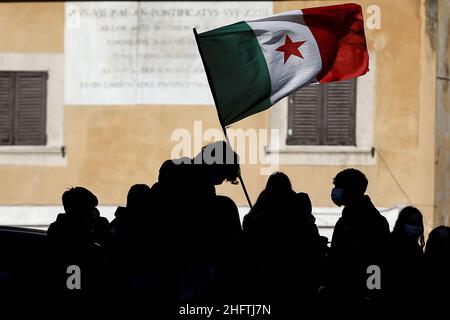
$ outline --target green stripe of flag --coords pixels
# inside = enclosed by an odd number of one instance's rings
[[[215,92],[217,107],[223,120],[223,125],[228,125],[246,117],[264,110],[271,106],[271,83],[269,71],[262,51],[251,27],[246,22],[239,22],[234,24],[199,34],[198,41],[203,57],[205,66],[209,71]]]

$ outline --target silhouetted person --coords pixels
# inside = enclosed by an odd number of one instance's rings
[[[162,165],[159,171],[158,181],[156,184],[157,189],[164,193],[166,193],[180,197],[190,199],[193,197],[209,197],[215,195],[215,186],[221,184],[226,181],[236,184],[240,172],[238,156],[225,141],[219,141],[203,147],[200,153],[192,159],[187,157],[176,159],[166,160]]]
[[[250,289],[246,298],[256,303],[274,303],[277,315],[282,311],[288,314],[301,302],[302,308],[312,307],[313,300],[317,287],[316,273],[320,259],[320,237],[311,212],[311,203],[306,193],[297,193],[293,190],[289,179],[284,173],[276,172],[269,177],[266,188],[262,191],[252,209],[244,218],[243,229],[246,246],[246,260],[248,265],[247,282]]]
[[[62,198],[65,213],[58,214],[56,221],[50,224],[47,232],[47,236],[52,253],[53,260],[54,276],[52,283],[49,287],[54,290],[55,298],[62,305],[77,305],[80,312],[86,308],[93,309],[100,305],[100,288],[102,280],[101,272],[103,260],[103,253],[97,241],[101,238],[108,223],[105,217],[101,217],[97,208],[98,202],[97,197],[87,189],[82,187],[74,187],[64,192]],[[68,279],[70,275],[74,275],[76,271],[68,272],[68,266],[77,266],[80,271],[81,288],[68,287]],[[78,281],[72,280],[73,285]]]
[[[63,193],[62,200],[65,212],[57,215],[57,220],[50,225],[47,232],[49,240],[56,242],[61,241],[67,244],[75,244],[93,243],[98,241],[104,231],[101,227],[107,227],[107,218],[101,217],[97,208],[98,202],[97,197],[84,187],[74,187]]]
[[[368,274],[368,267],[372,265],[378,266],[383,274],[383,265],[385,261],[385,251],[390,234],[388,222],[373,205],[369,197],[365,193],[369,182],[363,173],[355,169],[347,169],[338,173],[333,181],[334,185],[331,194],[332,201],[338,206],[344,206],[342,214],[334,228],[329,256],[330,286],[331,299],[330,303],[334,303],[335,311],[349,314],[360,311],[364,307],[372,306],[378,303],[381,293],[380,289],[369,289],[367,285]]]
[[[108,303],[118,306],[123,306],[123,309],[136,307],[145,303],[148,307],[157,302],[151,294],[158,286],[159,279],[153,267],[160,262],[157,253],[162,239],[159,239],[160,228],[158,221],[154,221],[151,208],[153,202],[151,188],[145,184],[135,184],[128,191],[126,207],[119,206],[115,213],[115,218],[110,224],[105,239],[104,244],[107,257],[106,262],[111,281],[107,285]],[[145,294],[150,301],[143,301]]]
[[[222,140],[208,145],[202,148],[201,152],[192,159],[187,157],[165,161],[160,168],[158,180],[151,188],[155,193],[158,210],[163,211],[171,241],[171,247],[173,272],[177,274],[178,286],[175,296],[174,301],[181,304],[190,303],[211,303],[220,300],[232,295],[228,289],[239,291],[236,287],[230,288],[231,281],[234,277],[234,270],[228,265],[232,260],[225,258],[237,245],[241,230],[239,216],[237,208],[233,201],[227,197],[216,195],[215,186],[227,181],[236,184],[239,173],[239,158],[229,145]]]
[[[142,221],[142,220],[147,219],[150,214],[151,194],[151,190],[149,186],[145,184],[135,184],[130,189],[127,196],[127,202],[126,207],[119,206],[116,210],[115,214],[115,218],[109,225],[106,235],[105,242],[105,246],[114,253],[115,250],[129,250],[124,248],[131,245],[132,237],[136,236],[136,229]]]
[[[404,310],[404,304],[418,305],[422,302],[423,286],[423,260],[424,234],[423,217],[420,211],[416,207],[408,206],[401,210],[392,232],[388,250],[389,254],[385,274],[383,274],[383,284],[386,290],[387,298],[389,309],[406,315],[410,311],[412,311],[411,316],[414,316],[415,309]]]
[[[444,308],[445,308],[450,300],[450,295],[449,291],[450,285],[450,227],[441,225],[433,229],[429,234],[425,249],[425,264],[426,268],[425,275],[425,289],[422,294],[425,301],[425,307],[428,314],[432,315],[441,316]]]

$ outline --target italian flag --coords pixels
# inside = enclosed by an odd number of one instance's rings
[[[202,58],[222,125],[225,126],[268,108],[283,98],[309,84],[345,80],[365,74],[368,70],[368,54],[364,31],[364,24],[361,6],[354,4],[337,5],[290,11],[260,19],[235,23],[196,35],[197,44]]]

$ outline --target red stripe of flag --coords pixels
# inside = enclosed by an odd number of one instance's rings
[[[304,21],[311,31],[318,45],[322,61],[322,68],[317,78],[320,83],[350,79],[365,74],[368,70],[369,59],[364,31],[364,23],[361,6],[356,4],[344,4],[339,5],[302,9]]]

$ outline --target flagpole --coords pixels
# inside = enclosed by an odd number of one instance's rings
[[[216,110],[219,120],[222,129],[227,143],[231,148],[231,146],[224,122],[219,110],[217,106],[217,99],[215,93],[214,85],[211,79],[211,77],[208,69],[207,66],[204,61],[204,57],[198,40],[198,34],[196,28],[193,28],[193,31],[195,38],[197,46],[205,71],[209,85],[213,98]],[[252,204],[248,193],[239,169],[239,172],[238,177],[250,209],[252,208]]]

